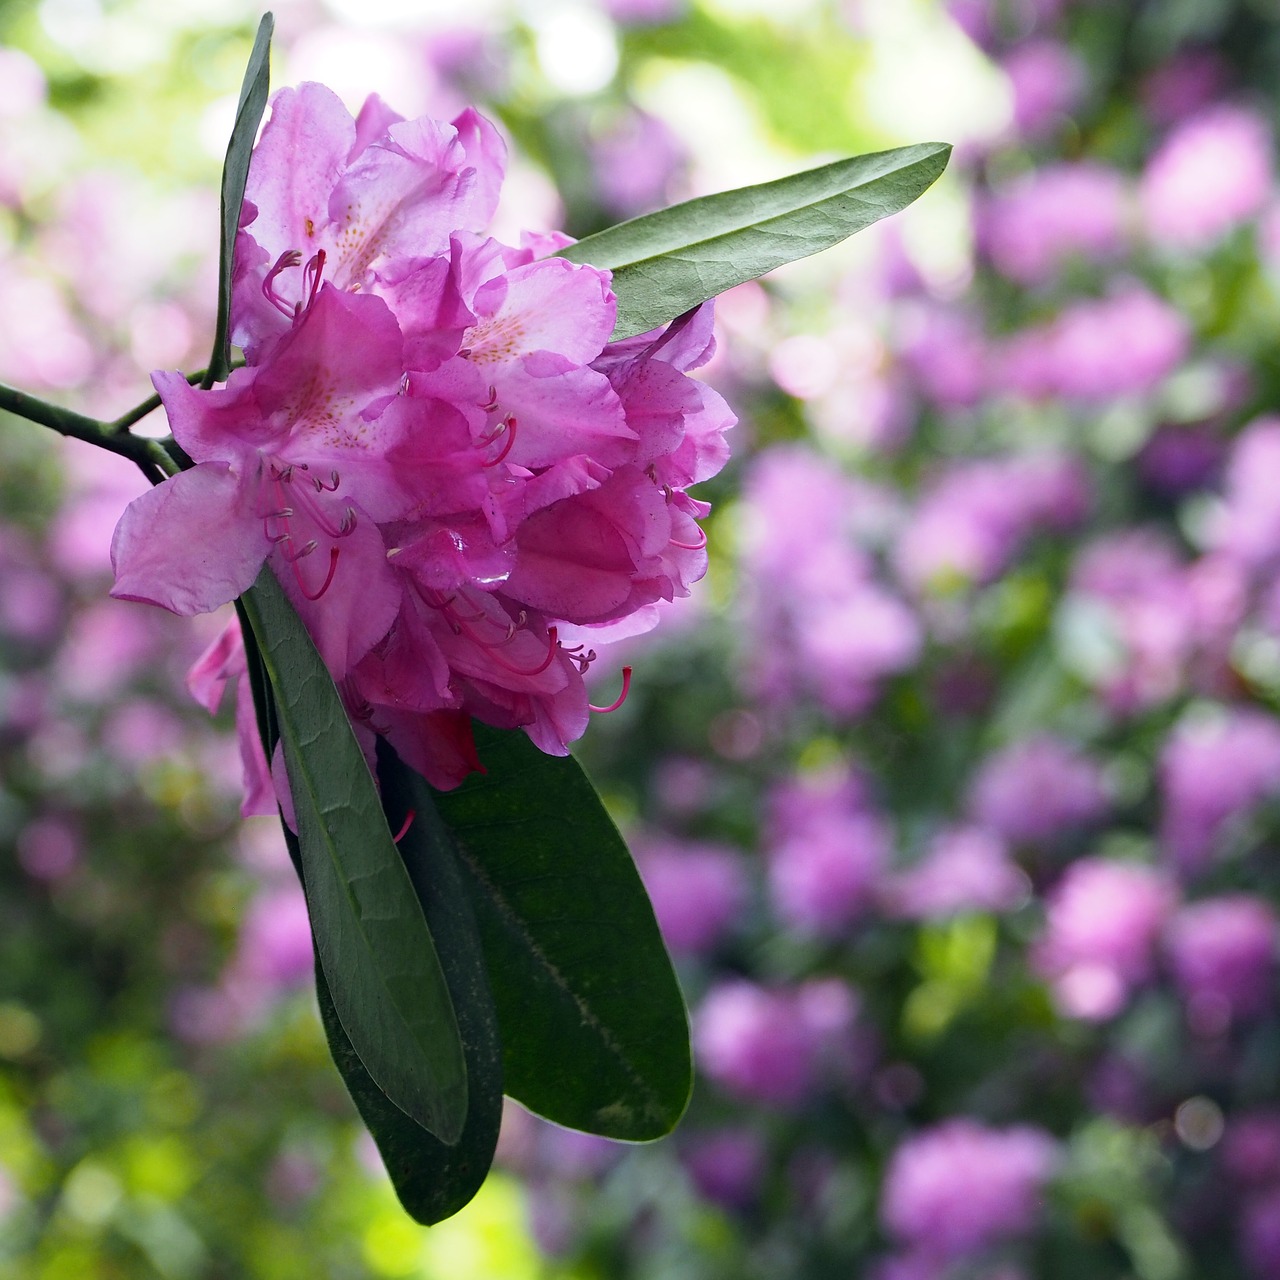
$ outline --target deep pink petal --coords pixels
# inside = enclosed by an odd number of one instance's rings
[[[457,786],[472,772],[486,772],[476,751],[470,715],[462,711],[442,710],[430,713],[383,712],[386,722],[386,736],[404,762],[419,773],[435,788],[447,791]]]
[[[545,467],[579,454],[588,454],[598,463],[611,467],[633,460],[637,435],[627,423],[621,402],[605,376],[589,368],[574,369],[553,377],[531,377],[519,366],[498,371],[492,366],[479,365],[479,372],[493,371],[500,414],[514,416],[517,424],[513,446],[505,459],[513,465],[533,469]]]
[[[662,594],[649,580],[661,566],[657,558],[670,539],[670,515],[661,492],[640,472],[616,473],[600,488],[564,500],[532,515],[517,531],[517,563],[503,590],[512,597],[552,617],[578,623],[607,622]]]
[[[340,539],[323,540],[301,523],[291,542],[278,544],[269,562],[310,634],[335,681],[342,678],[390,629],[399,607],[400,589],[386,558],[382,536],[370,520],[358,517],[350,532]],[[313,537],[319,543],[312,552],[289,559]]]
[[[252,585],[269,549],[252,495],[230,467],[222,463],[202,463],[134,499],[119,520],[112,542],[111,554],[116,580],[112,596],[155,604],[185,616],[208,612],[234,599]]]

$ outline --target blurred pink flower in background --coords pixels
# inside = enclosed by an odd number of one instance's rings
[[[881,1194],[880,1215],[885,1228],[897,1239],[924,1257],[946,1262],[971,1257],[986,1247],[1031,1231],[1041,1210],[1043,1184],[1051,1177],[1059,1160],[1058,1146],[1046,1132],[1029,1125],[996,1130],[968,1117],[958,1117],[911,1135],[898,1146],[890,1160]]]
[[[1071,744],[1044,732],[1015,742],[986,758],[971,782],[969,808],[975,819],[1014,844],[1032,844],[1050,841],[1065,833],[1093,825],[1106,815],[1109,805],[1099,766]]]
[[[929,483],[891,551],[896,573],[908,587],[919,593],[935,591],[945,594],[956,588],[986,584],[1004,570],[1027,537],[1039,530],[1065,531],[1083,519],[1091,499],[1088,477],[1077,458],[1045,453],[970,460],[954,463]]]
[[[694,1014],[694,1046],[700,1067],[711,1080],[741,1099],[782,1107],[798,1105],[842,1063],[847,1063],[848,1040],[858,1008],[853,993],[837,980],[823,980],[791,988],[770,989],[742,979],[726,979],[713,986]]]
[[[684,841],[647,832],[630,842],[666,943],[675,955],[694,955],[713,949],[735,924],[747,901],[749,886],[742,856],[736,849],[725,845]]]
[[[1130,281],[1115,285],[1107,298],[1076,301],[1067,306],[1054,321],[1039,327],[1028,328],[1006,340],[998,354],[996,380],[998,387],[1034,399],[1062,396],[1091,404],[1152,391],[1183,361],[1190,347],[1191,331],[1183,314],[1141,284]]]
[[[836,936],[872,908],[881,876],[889,869],[893,835],[884,820],[869,812],[816,812],[768,850],[768,883],[775,912],[789,926],[806,933]]]
[[[1245,894],[1233,894],[1194,902],[1181,907],[1166,926],[1165,945],[1176,984],[1187,1006],[1189,1021],[1195,1030],[1222,1030],[1234,1019],[1259,1015],[1270,1005],[1275,982],[1278,920],[1274,909],[1266,900]]]
[[[1156,948],[1161,932],[1176,904],[1176,892],[1166,876],[1155,867],[1093,856],[1073,862],[1047,896],[1045,928],[1035,955],[1035,964],[1051,983],[1056,1001],[1066,1015],[1092,1020],[1106,1020],[1120,1011],[1132,990],[1154,976]]]
[[[1184,877],[1193,878],[1208,869],[1234,821],[1245,818],[1260,802],[1280,791],[1280,726],[1273,717],[1255,709],[1222,707],[1215,714],[1181,720],[1164,744],[1159,765],[1162,808],[1159,829],[1161,851]]]
[[[1032,141],[1044,136],[1081,102],[1087,86],[1087,69],[1077,54],[1059,41],[1049,38],[1036,38],[1019,43],[1003,57],[1001,65],[1010,82],[1013,95],[1014,121],[1018,134]]]
[[[996,193],[979,210],[979,241],[1000,273],[1023,285],[1046,283],[1075,258],[1103,264],[1120,258],[1127,248],[1128,192],[1126,178],[1118,171],[1095,162],[1085,161],[1046,166],[1030,172]]]
[[[1197,251],[1208,247],[1234,227],[1260,213],[1271,194],[1273,171],[1271,129],[1263,115],[1246,107],[1218,103],[1179,123],[1147,164],[1141,180],[1140,196],[1146,229],[1155,243],[1168,249]]]
[[[996,833],[978,826],[956,826],[942,830],[932,839],[922,860],[887,879],[882,888],[882,903],[890,913],[914,919],[938,919],[969,911],[1007,911],[1024,903],[1030,895],[1030,880],[1012,860],[1006,843]]]

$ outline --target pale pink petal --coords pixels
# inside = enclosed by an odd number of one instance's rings
[[[391,124],[385,137],[371,144],[339,178],[328,201],[331,226],[331,277],[342,289],[363,283],[371,269],[385,258],[434,256],[447,250],[450,234],[465,225],[458,219],[476,175],[466,167],[466,153],[453,126],[425,118]]]
[[[346,158],[348,164],[354,161],[369,145],[385,136],[392,125],[403,121],[404,117],[389,107],[375,92],[367,97],[355,121],[355,141]]]
[[[476,325],[467,335],[464,344],[472,350],[471,359],[481,366],[511,364],[536,353],[544,353],[540,368],[528,370],[542,377],[587,364],[598,357],[616,322],[616,300],[609,286],[609,274],[592,267],[573,264],[562,258],[549,258],[508,271],[506,296],[496,313]]]
[[[238,619],[232,619],[187,672],[186,682],[188,690],[197,703],[212,715],[216,714],[229,680],[242,674],[246,669],[243,639]]]
[[[237,740],[243,769],[244,795],[241,808],[242,816],[276,816],[280,807],[272,772],[268,765],[264,751],[250,684],[247,675],[242,674],[236,683],[236,720]]]
[[[505,171],[507,152],[506,145],[491,122],[472,108],[468,108],[453,121],[466,155],[467,162],[475,171],[475,177],[467,201],[458,211],[456,227],[482,231],[492,219],[497,207]]]
[[[252,585],[269,549],[259,516],[239,477],[225,463],[202,463],[134,499],[119,520],[112,542],[111,555],[116,581],[111,593],[114,597],[156,604],[185,616],[208,612],[234,599]]]

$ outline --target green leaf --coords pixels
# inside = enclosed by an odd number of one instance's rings
[[[450,1145],[459,1141],[467,1115],[467,1074],[454,1008],[432,937],[401,857],[392,840],[374,784],[333,683],[304,628],[269,568],[264,568],[254,586],[241,597],[273,689],[275,710],[295,809],[308,907],[323,969],[342,1026],[376,1086],[410,1118]]]
[[[435,940],[457,1015],[467,1067],[468,1104],[466,1121],[456,1146],[440,1143],[389,1101],[364,1068],[338,1018],[321,968],[317,965],[317,994],[331,1052],[357,1107],[379,1149],[402,1205],[411,1216],[429,1226],[463,1209],[482,1184],[492,1162],[502,1115],[501,1045],[483,957],[467,894],[462,884],[450,836],[435,811],[429,786],[380,741],[378,771],[384,807],[391,827],[399,831],[411,811],[414,817],[398,845]]]
[[[641,880],[620,835],[576,760],[544,755],[521,733],[490,729],[476,723],[476,740],[488,775],[475,775],[455,791],[435,794],[438,813],[453,834],[486,957],[502,1037],[505,1091],[535,1112],[562,1125],[625,1140],[650,1140],[671,1132],[686,1106],[693,1081],[687,1017],[681,993]]]
[[[224,162],[221,187],[220,245],[217,312],[214,342],[208,369],[201,385],[206,389],[226,379],[230,371],[229,315],[234,247],[254,143],[269,93],[270,44],[274,26],[273,15],[268,11],[261,19],[242,83],[236,116]]]
[[[912,203],[939,177],[952,151],[948,144],[926,143],[846,159],[768,183],[699,198],[619,224],[561,249],[561,257],[611,270],[619,308],[612,340],[620,340],[662,325],[721,292],[789,262],[819,252]]]

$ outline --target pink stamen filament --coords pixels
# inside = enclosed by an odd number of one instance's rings
[[[306,599],[313,602],[319,600],[327,591],[333,582],[339,555],[339,548],[331,546],[328,571],[324,581],[318,590],[313,593],[309,590],[304,582],[297,562],[307,551],[289,559],[291,564],[298,587]],[[310,550],[314,550],[316,545],[313,541],[307,545]]]
[[[547,670],[555,659],[558,649],[557,628],[548,627],[548,652],[541,664],[533,669],[519,667],[503,659],[496,651],[512,642],[527,620],[527,612],[521,609],[517,622],[507,619],[504,624],[484,613],[460,614],[452,606],[457,597],[453,595],[445,597],[433,590],[421,587],[415,582],[414,586],[422,600],[430,607],[442,612],[453,633],[465,637],[482,648],[499,666],[515,675],[533,677]],[[503,632],[502,640],[487,641],[467,624],[476,621],[483,621]]]
[[[548,628],[548,651],[546,657],[540,665],[532,669],[519,667],[507,661],[496,652],[499,645],[487,642],[460,620],[456,620],[458,632],[482,647],[499,666],[515,675],[533,677],[541,674],[549,668],[557,655],[557,636],[555,627]],[[446,610],[446,617],[450,614],[451,610]]]
[[[319,290],[327,253],[322,248],[309,260],[303,272],[303,289],[307,296],[305,305],[299,303],[298,312],[299,316],[311,307]]]
[[[409,810],[399,831],[393,838],[393,843],[398,845],[410,828],[416,816],[416,810]]]
[[[617,699],[609,705],[604,707],[589,704],[589,710],[602,714],[607,714],[618,710],[623,704],[628,696],[631,682],[632,670],[631,666],[623,666],[622,671],[622,689]]]
[[[507,434],[507,438],[502,449],[498,455],[482,464],[487,469],[498,465],[504,461],[511,451],[516,437],[517,422],[516,417],[512,416],[507,418],[491,439],[495,438],[504,429]]]
[[[705,531],[699,529],[700,540],[695,543],[687,543],[674,538],[670,539],[670,545],[680,549],[695,551],[700,551],[706,548],[708,540]]]
[[[278,275],[285,270],[298,265],[301,261],[301,252],[297,250],[289,250],[281,255],[263,280],[262,291],[267,301],[288,318],[293,319],[296,313],[296,308],[289,305],[275,292],[274,283]]]
[[[337,527],[333,526],[323,507],[316,504],[306,489],[301,486],[290,489],[291,500],[286,500],[283,485],[292,484],[295,464],[287,464],[280,468],[273,460],[269,465],[269,472],[276,487],[276,496],[280,506],[275,518],[287,521],[301,509],[327,537],[336,539],[348,536],[356,528],[357,514],[353,507],[347,505]],[[331,474],[332,488],[313,477],[318,492],[334,493],[341,478],[335,470]],[[307,470],[307,464],[296,464],[297,470]]]

